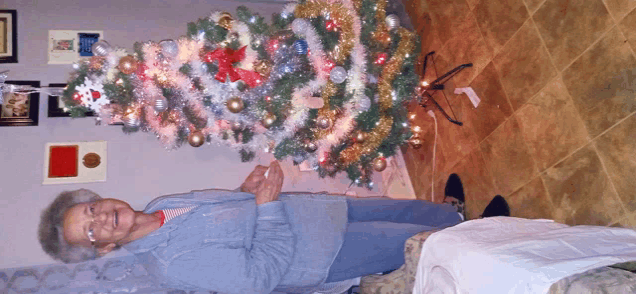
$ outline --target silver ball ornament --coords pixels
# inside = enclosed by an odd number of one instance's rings
[[[316,151],[318,147],[317,146],[314,142],[307,142],[304,147],[307,152],[312,153]]]
[[[112,49],[109,43],[105,41],[101,40],[97,42],[95,42],[92,46],[92,51],[95,56],[106,56],[110,53]]]
[[[358,103],[358,110],[363,112],[369,110],[371,106],[371,100],[369,97],[365,96],[363,97],[362,97]]]
[[[137,114],[133,113],[129,114],[128,114],[123,117],[123,122],[126,127],[134,128],[139,127],[141,122],[139,117]]]
[[[340,66],[335,66],[330,72],[330,80],[335,83],[339,84],[345,81],[347,77],[347,72],[344,68]]]
[[[326,117],[319,117],[316,121],[316,125],[320,128],[325,130],[331,128],[331,127],[333,123],[330,118]]]
[[[174,40],[168,39],[169,40],[164,40],[159,43],[162,49],[162,53],[166,56],[172,58],[176,57],[179,53],[179,49],[178,45]]]
[[[296,18],[296,19],[292,21],[291,27],[294,33],[301,34],[305,32],[311,25],[306,19],[298,18]]]
[[[161,112],[165,111],[168,107],[168,102],[166,98],[162,96],[159,96],[155,98],[154,103],[154,110],[158,112]]]
[[[385,22],[388,29],[391,30],[398,28],[400,24],[400,21],[397,15],[393,14],[391,14],[385,17]]]

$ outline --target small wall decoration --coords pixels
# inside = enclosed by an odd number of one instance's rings
[[[17,54],[17,10],[0,10],[0,63],[18,63]]]
[[[63,101],[63,100],[60,96],[48,95],[48,117],[70,117],[70,110],[66,106]],[[50,88],[65,88],[67,84],[59,83],[48,84]],[[86,116],[95,116],[94,112],[90,111],[86,113]]]
[[[49,64],[71,64],[78,61],[82,58],[93,57],[92,45],[103,38],[103,31],[87,31],[65,30],[49,30],[49,44],[48,48]]]
[[[44,177],[43,184],[59,184],[82,183],[106,181],[106,165],[107,145],[105,141],[98,141],[94,142],[76,142],[54,143],[47,143],[45,147],[45,158]]]
[[[38,126],[39,102],[39,98],[40,94],[37,92],[9,92],[3,94],[3,104],[0,105],[0,126]],[[40,81],[6,81],[7,84],[22,85],[28,85],[36,88],[40,86]]]

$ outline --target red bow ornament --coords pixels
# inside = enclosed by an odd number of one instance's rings
[[[238,50],[234,50],[230,48],[223,48],[217,49],[211,52],[207,52],[204,56],[204,61],[208,63],[218,61],[218,72],[215,76],[215,79],[221,82],[225,82],[228,74],[232,83],[240,79],[244,81],[248,86],[253,87],[260,85],[262,82],[262,78],[260,74],[254,71],[250,71],[239,68],[234,68],[233,63],[238,62],[244,59],[246,46],[244,46]]]

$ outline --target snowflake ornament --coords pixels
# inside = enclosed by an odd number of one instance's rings
[[[76,91],[77,91],[80,97],[80,101],[82,105],[87,107],[96,112],[98,112],[105,105],[110,104],[110,101],[107,96],[104,95],[103,85],[100,83],[95,83],[89,79],[85,78],[84,84],[76,87]]]

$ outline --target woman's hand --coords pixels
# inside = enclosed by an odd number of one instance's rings
[[[283,184],[284,175],[279,163],[273,160],[269,167],[268,176],[264,179],[260,181],[260,185],[255,189],[255,200],[257,205],[263,204],[269,202],[278,200],[279,195]],[[267,169],[264,170],[262,175],[264,178],[264,174]],[[256,170],[252,173],[256,172]]]
[[[267,166],[258,165],[254,169],[246,179],[240,187],[240,191],[255,194],[258,188],[262,183],[266,179],[265,174],[268,168]]]

